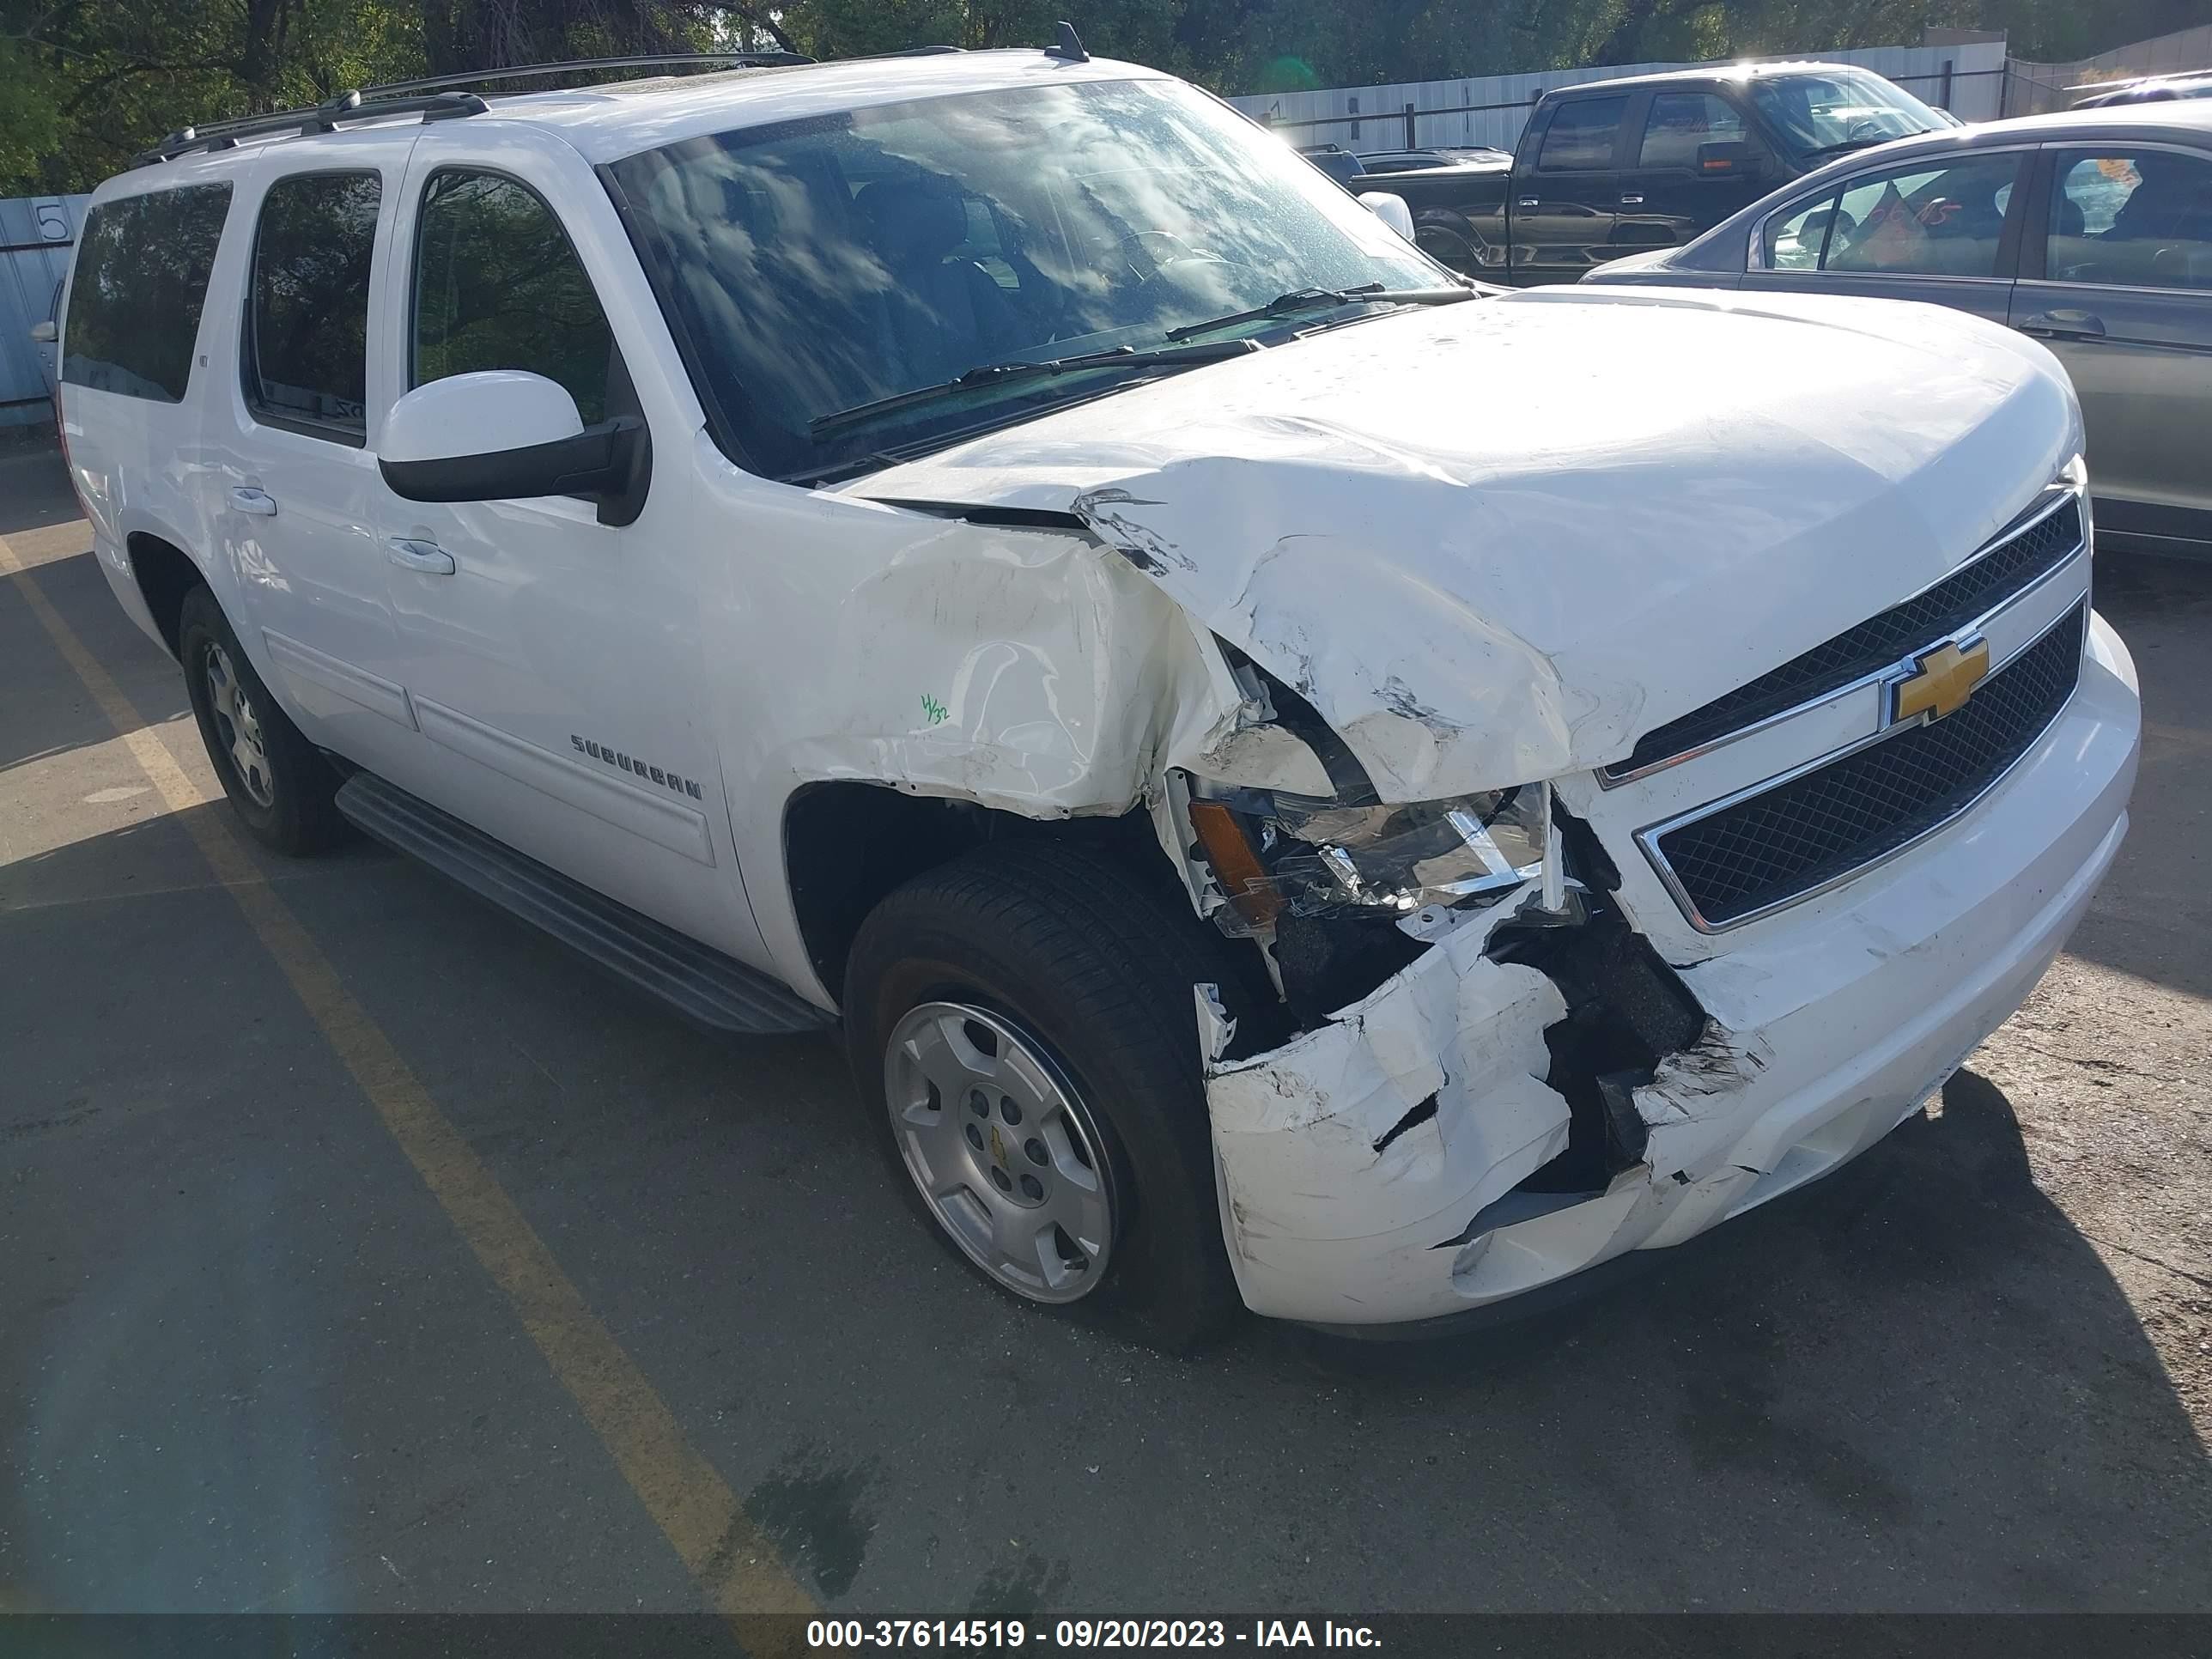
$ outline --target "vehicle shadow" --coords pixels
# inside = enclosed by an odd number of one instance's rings
[[[114,728],[49,638],[32,606],[23,575],[0,570],[0,773],[114,739]],[[171,661],[137,629],[116,604],[89,550],[38,563],[29,577],[48,605],[65,617],[88,650],[112,672],[130,673],[132,703],[149,723],[177,719],[189,714],[182,678]]]
[[[338,859],[273,867],[283,899],[718,1467],[830,1606],[1062,1609],[1076,1605],[1436,1609],[2212,1609],[2212,1465],[2144,1322],[2143,1302],[2033,1182],[2012,1102],[1969,1069],[1920,1117],[1838,1174],[1674,1250],[1649,1253],[1641,1275],[1573,1305],[1441,1341],[1356,1346],[1249,1321],[1217,1349],[1177,1360],[998,1297],[931,1246],[875,1156],[833,1041],[741,1042],[694,1030],[410,862],[359,847]],[[53,1014],[15,1031],[15,1081],[100,1100],[135,1087],[127,1073],[216,1079],[194,1109],[212,1218],[229,1207],[222,1184],[267,1177],[254,1090],[111,1041],[124,1011],[160,999],[165,1028],[193,1029],[240,998],[208,967],[255,945],[217,891],[190,921],[161,899],[59,907],[32,937],[21,914],[0,911],[0,949],[30,961],[52,940],[98,982],[46,985]],[[179,819],[57,848],[13,892],[129,894]],[[167,1162],[141,1172],[115,1136],[82,1217],[116,1242],[110,1273],[127,1278],[139,1182],[171,1186]],[[286,1174],[301,1193],[326,1186],[368,1218],[422,1199],[404,1166],[380,1190],[359,1155]],[[255,1048],[282,1076],[329,1065],[320,1037],[271,977]],[[144,1492],[129,1529],[179,1573],[195,1561],[200,1497]],[[161,1381],[173,1441],[201,1460],[232,1454],[193,1431],[238,1408]],[[282,1449],[307,1484],[369,1430],[341,1417]],[[330,1137],[380,1133],[341,1081],[316,1109]],[[0,1147],[25,1194],[66,1128]],[[481,1284],[472,1258],[457,1249],[407,1269],[424,1284]],[[226,1304],[204,1340],[235,1348],[274,1316]],[[347,1323],[367,1343],[407,1309],[365,1297]],[[348,1499],[318,1487],[327,1553],[343,1557]],[[115,1517],[101,1486],[70,1496],[78,1536]],[[414,1434],[404,1378],[373,1432]],[[21,1531],[37,1583],[60,1536]],[[99,1276],[64,1288],[88,1319],[103,1299]],[[234,1542],[273,1527],[239,1495]],[[88,1406],[78,1444],[110,1434]],[[36,1320],[23,1327],[27,1361],[47,1340]],[[293,1365],[352,1363],[308,1346]],[[191,1261],[190,1226],[161,1252]],[[323,1233],[269,1251],[328,1249]]]
[[[1565,1308],[1430,1344],[1358,1345],[1277,1331],[1257,1333],[1240,1364],[1269,1366],[1294,1353],[1317,1381],[1358,1382],[1366,1419],[1432,1415],[1481,1437],[1532,1490],[1564,1473],[1598,1486],[1625,1539],[1693,1538],[1741,1563],[1767,1562],[1720,1606],[2212,1609],[2212,1461],[2144,1324],[2143,1294],[2123,1289],[2091,1243],[2035,1185],[2012,1101],[1970,1068],[1954,1076],[1935,1107],[1834,1176],[1643,1264],[1641,1274]],[[1869,1579],[1792,1586],[1770,1571],[1776,1549],[1813,1563],[1848,1555],[1881,1569]],[[2158,1316],[2212,1315],[2212,1298],[2179,1277],[2152,1270],[2165,1291]]]
[[[2069,948],[2076,956],[2199,997],[2212,998],[2212,955],[2202,945],[2212,933],[2212,842],[2203,826],[2212,823],[2212,562],[2100,552],[2095,575],[2097,607],[2126,641],[2136,665],[2142,694],[2144,738],[2128,842]]]
[[[1033,1617],[1042,1610],[1869,1608],[2212,1610],[2212,1466],[2168,1362],[2212,1328],[2212,1293],[2155,1267],[2126,1283],[2033,1178],[2014,1101],[1970,1068],[1931,1110],[1835,1175],[1678,1249],[1639,1256],[1639,1276],[1570,1306],[1434,1343],[1352,1346],[1251,1321],[1199,1358],[1174,1359],[999,1297],[930,1243],[880,1164],[832,1040],[744,1042],[694,1029],[413,864],[362,843],[306,863],[256,860],[321,951],[787,1558],[830,1606]],[[22,972],[0,1005],[0,1260],[3,1390],[69,1413],[72,1455],[0,1490],[0,1575],[61,1606],[259,1606],[300,1582],[305,1606],[524,1606],[525,1550],[503,1550],[501,1578],[401,1587],[363,1540],[388,1532],[374,1505],[452,1502],[441,1548],[460,1564],[552,1522],[497,1508],[517,1469],[489,1458],[432,1473],[453,1400],[529,1387],[535,1437],[568,1408],[501,1310],[466,1315],[504,1344],[434,1379],[376,1370],[405,1347],[420,1301],[389,1297],[391,1282],[489,1297],[481,1267],[443,1226],[397,1261],[390,1218],[429,1201],[225,892],[210,886],[188,830],[229,819],[219,801],[0,864],[0,961]],[[2075,949],[2184,990],[2205,985],[2202,763],[2153,734],[2133,836]],[[2100,567],[2101,600],[2136,649],[2154,725],[2204,732],[2211,629],[2197,575]],[[19,758],[112,736],[0,580],[0,754]],[[174,671],[117,611],[88,556],[41,565],[40,585],[150,719],[184,708]],[[426,1486],[356,1492],[328,1472],[390,1444],[417,1451]],[[113,1473],[148,1423],[163,1424],[161,1478],[130,1486]],[[665,1570],[665,1547],[651,1530],[604,1552],[616,1577]],[[204,1273],[248,1230],[266,1276],[224,1282]],[[79,1242],[64,1279],[55,1237],[7,1239],[27,1212]],[[250,1466],[303,1501],[280,1513],[232,1471]],[[20,1452],[29,1411],[0,1407],[0,1453]],[[621,1605],[585,1573],[558,1604]],[[283,1362],[252,1391],[223,1369]],[[68,1365],[73,1332],[102,1357]]]

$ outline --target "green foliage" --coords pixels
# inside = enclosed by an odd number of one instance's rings
[[[1535,70],[1592,62],[1618,64],[1913,42],[1928,24],[2008,28],[2016,55],[2058,61],[2212,19],[2211,0],[0,0],[0,196],[86,189],[178,125],[315,100],[349,87],[430,73],[619,52],[785,46],[820,57],[849,57],[937,44],[976,48],[1047,43],[1060,16],[1073,17],[1091,51],[1168,68],[1224,91],[1275,90]]]
[[[31,176],[43,156],[52,154],[58,146],[61,124],[53,87],[18,42],[0,37],[0,180]],[[8,193],[3,184],[0,184],[0,195]]]

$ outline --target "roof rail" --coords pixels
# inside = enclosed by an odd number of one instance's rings
[[[691,52],[605,57],[498,67],[386,83],[363,89],[366,94],[415,93],[539,76],[602,70],[714,64],[724,68],[759,68],[800,66],[816,63],[812,58],[792,52],[769,51],[765,52]]]
[[[722,68],[780,67],[811,64],[816,60],[799,53],[775,51],[744,52],[696,52],[608,57],[509,66],[383,83],[343,93],[318,105],[182,128],[132,159],[132,167],[163,161],[197,149],[213,151],[231,148],[241,138],[283,132],[335,131],[339,120],[419,112],[426,121],[485,113],[489,107],[480,97],[446,88],[544,75],[616,69],[713,64]]]
[[[418,113],[427,121],[485,113],[489,106],[474,95],[443,93],[416,97],[366,98],[360,90],[350,90],[318,105],[180,129],[132,160],[132,167],[161,162],[195,150],[214,151],[233,148],[240,138],[285,132],[334,132],[342,120]]]

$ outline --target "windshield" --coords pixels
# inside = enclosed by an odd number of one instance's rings
[[[1189,353],[1167,362],[1143,356],[1183,327],[1261,307],[1295,289],[1437,288],[1447,275],[1286,147],[1212,100],[1172,80],[1080,82],[952,96],[745,129],[676,144],[618,161],[611,170],[634,225],[657,256],[648,262],[720,441],[747,465],[772,476],[804,479],[915,449],[1160,374],[1195,372]],[[1080,355],[1127,345],[1136,361],[1048,376],[1013,377],[809,432],[823,416],[952,380],[980,365]],[[1314,325],[1320,313],[1306,309],[1293,318],[1257,317],[1209,339]]]
[[[1946,118],[1880,76],[1863,70],[1844,70],[1816,74],[1751,77],[1748,85],[1758,110],[1800,155],[1859,144],[1869,144],[1933,131],[1948,125]]]

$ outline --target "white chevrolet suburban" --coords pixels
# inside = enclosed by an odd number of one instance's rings
[[[1451,1319],[1632,1251],[1674,1243],[1834,1169],[1911,1115],[2038,981],[2123,838],[2139,728],[2130,659],[2090,605],[2092,557],[2076,403],[2044,348],[1965,315],[1887,302],[1586,288],[1499,295],[1453,279],[1277,141],[1172,77],[1087,58],[1066,34],[1055,49],[799,64],[497,97],[418,88],[177,136],[96,193],[73,270],[62,349],[64,434],[100,564],[122,606],[181,662],[202,734],[240,818],[272,848],[307,854],[352,825],[421,858],[700,1019],[746,1034],[842,1027],[861,1097],[898,1186],[951,1249],[1017,1297],[1113,1309],[1173,1340],[1235,1309],[1341,1328]]]

